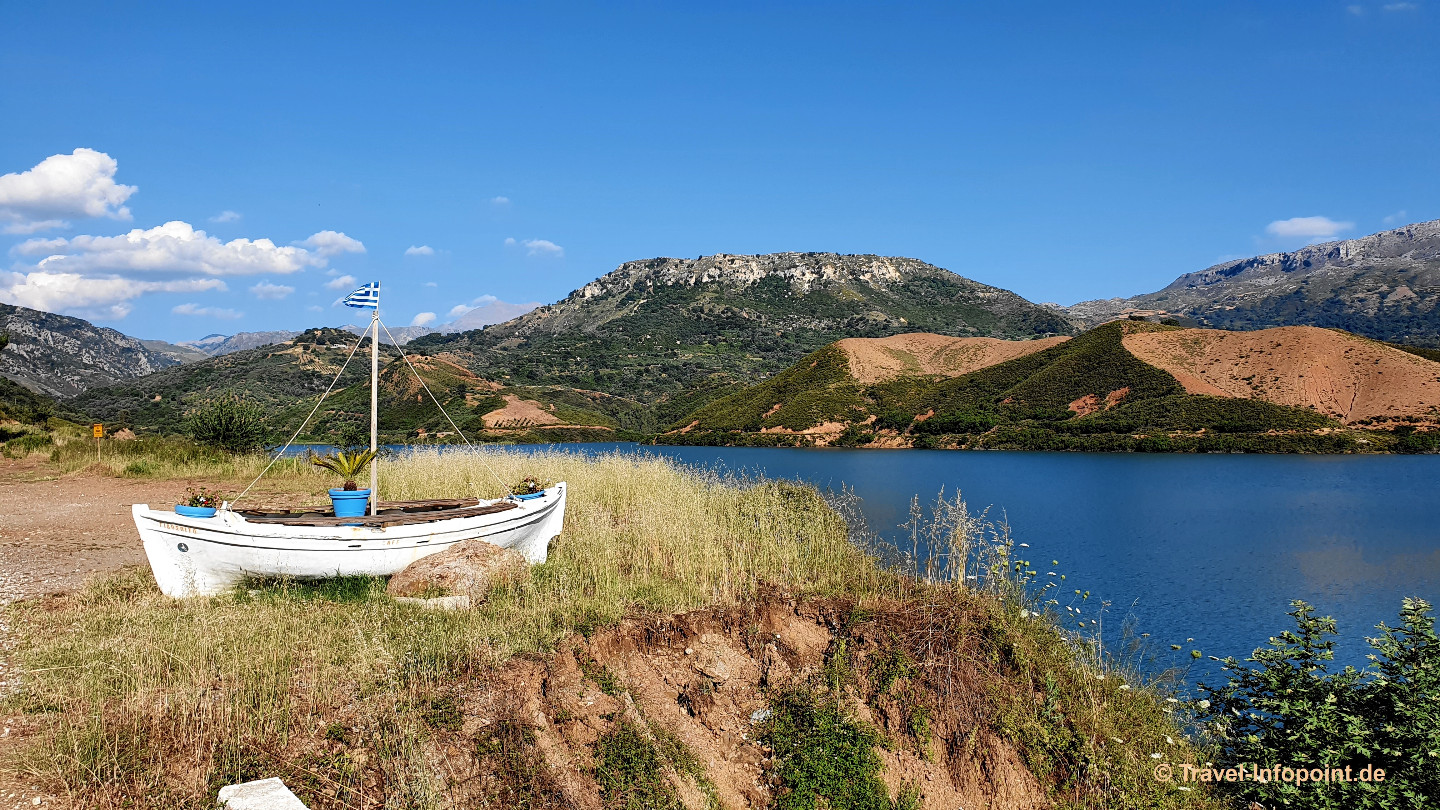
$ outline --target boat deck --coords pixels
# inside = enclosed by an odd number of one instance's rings
[[[518,504],[512,500],[479,505],[474,499],[440,499],[436,500],[398,502],[380,502],[377,514],[352,517],[336,517],[332,509],[304,511],[257,509],[235,511],[249,523],[315,527],[354,526],[380,527],[421,524],[451,519],[498,513],[517,508]]]

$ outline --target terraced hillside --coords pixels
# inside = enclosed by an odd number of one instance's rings
[[[968,345],[931,336],[913,336],[907,341],[841,341],[814,353],[767,381],[714,401],[673,424],[660,441],[685,444],[846,445],[1121,450],[1146,449],[1328,451],[1379,449],[1395,444],[1396,435],[1346,432],[1342,420],[1368,427],[1382,411],[1387,425],[1433,426],[1440,401],[1440,364],[1372,341],[1330,332],[1347,362],[1346,381],[1359,405],[1339,412],[1333,384],[1329,398],[1296,396],[1295,387],[1278,385],[1237,388],[1233,370],[1225,385],[1197,386],[1178,360],[1197,341],[1217,352],[1236,351],[1226,369],[1245,369],[1248,356],[1239,350],[1257,340],[1274,342],[1266,351],[1297,369],[1307,362],[1339,362],[1315,357],[1319,342],[1308,331],[1245,335],[1127,321],[1107,324],[1070,340],[1021,342],[1010,349]],[[1206,372],[1223,366],[1201,350],[1194,350]],[[935,363],[946,355],[970,359],[970,363]],[[1309,376],[1319,385],[1322,374],[1312,369]]]

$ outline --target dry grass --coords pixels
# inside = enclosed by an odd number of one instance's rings
[[[385,597],[381,580],[347,579],[316,584],[256,583],[222,596],[175,601],[160,595],[146,569],[133,569],[97,582],[78,594],[9,607],[24,636],[16,657],[24,682],[10,708],[45,717],[42,731],[18,761],[0,764],[27,772],[82,807],[210,808],[220,785],[278,774],[314,808],[441,807],[445,778],[434,761],[435,735],[461,695],[482,692],[498,664],[517,654],[545,653],[576,632],[587,634],[637,612],[671,613],[746,601],[771,582],[802,595],[843,596],[865,605],[885,631],[871,634],[903,641],[904,657],[930,672],[927,693],[951,703],[950,689],[983,658],[988,675],[954,700],[982,700],[990,708],[974,715],[1022,745],[1030,769],[1053,785],[1059,805],[1150,807],[1186,804],[1146,780],[1155,741],[1179,732],[1157,694],[1102,674],[1104,664],[1040,613],[1058,607],[1027,587],[1035,574],[1005,530],[970,512],[958,494],[912,514],[913,533],[931,552],[926,559],[896,555],[918,575],[914,580],[887,573],[859,548],[845,519],[810,488],[778,482],[726,480],[660,458],[484,451],[415,452],[382,465],[381,496],[389,501],[470,494],[489,498],[525,476],[570,484],[565,530],[528,580],[499,587],[474,611],[429,612]],[[333,480],[300,461],[283,462],[271,485],[311,498]],[[248,481],[254,460],[239,460],[232,471],[236,491]]]
[[[418,453],[386,465],[380,489],[386,499],[421,498],[466,492],[488,495],[526,474],[571,485],[565,531],[527,583],[495,591],[480,609],[457,613],[429,612],[389,601],[379,581],[353,580],[316,584],[270,583],[218,597],[173,601],[159,594],[146,570],[133,570],[94,584],[82,594],[12,607],[25,634],[17,662],[25,674],[20,709],[50,714],[49,733],[16,765],[92,807],[155,796],[164,807],[208,806],[217,784],[280,770],[292,782],[308,751],[336,720],[376,739],[389,796],[399,790],[427,807],[428,776],[415,742],[425,730],[410,708],[518,652],[542,652],[576,631],[585,633],[634,611],[675,612],[745,599],[764,582],[779,582],[800,593],[869,595],[892,591],[894,582],[848,542],[845,523],[813,490],[769,481],[744,485],[679,469],[665,460],[612,456],[589,460],[564,454],[482,453]],[[311,764],[335,792],[364,807],[365,785],[346,783],[344,763]],[[287,473],[303,485],[323,479],[297,465]]]

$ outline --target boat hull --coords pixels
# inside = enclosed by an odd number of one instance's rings
[[[248,578],[322,579],[340,576],[390,576],[416,561],[466,540],[478,539],[520,552],[532,565],[545,562],[550,541],[562,531],[567,489],[563,482],[546,490],[543,498],[518,502],[517,507],[502,512],[383,527],[347,526],[296,526],[251,522],[232,511],[222,511],[212,518],[187,518],[167,510],[155,510],[144,504],[133,505],[132,512],[157,584],[165,595],[178,598],[219,594]]]

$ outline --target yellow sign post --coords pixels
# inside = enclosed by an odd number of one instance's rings
[[[93,425],[93,434],[94,438],[98,439],[103,437],[104,433],[103,424],[97,423]]]
[[[93,435],[96,441],[97,453],[97,465],[101,460],[101,440],[104,435],[103,423],[95,423],[92,427]]]

